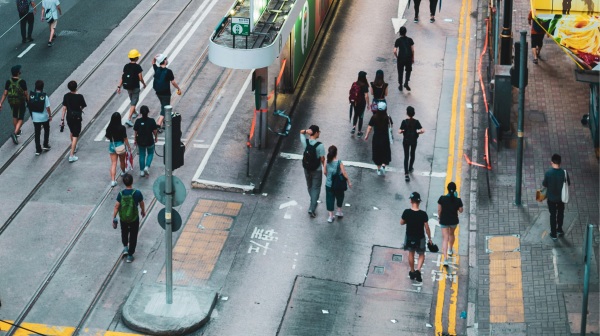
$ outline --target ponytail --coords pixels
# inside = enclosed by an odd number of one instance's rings
[[[454,182],[450,182],[447,187],[449,193],[448,194],[448,195],[452,201],[455,201],[457,197],[456,194],[456,190],[457,188],[455,183]]]
[[[337,147],[333,145],[328,148],[327,160],[328,164],[329,162],[330,164],[337,155]]]

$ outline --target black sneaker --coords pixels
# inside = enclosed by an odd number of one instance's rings
[[[357,133],[357,137],[360,138],[361,138],[363,134],[364,133],[360,131]]]
[[[410,280],[415,280],[415,272],[411,271],[409,271],[409,276]]]
[[[552,235],[554,234],[550,234],[550,238],[554,241],[557,241],[557,235],[556,234]]]
[[[17,137],[20,137],[22,134],[22,130],[21,129],[16,133]]]
[[[42,151],[38,151],[36,150],[35,154],[36,156],[40,156],[41,152]]]
[[[27,40],[26,39],[22,39],[22,44],[28,43],[27,42]]]
[[[353,127],[350,133],[353,134],[355,134],[355,127]]]
[[[557,230],[557,235],[560,236],[564,236],[564,231],[562,230]]]
[[[31,37],[30,37],[26,39],[26,42],[32,42],[35,40]]]
[[[422,282],[422,278],[421,273],[419,270],[417,270],[414,272],[415,280],[418,282]]]
[[[408,89],[407,90],[407,91],[411,91],[411,89],[408,84],[408,82],[404,84],[404,88]]]
[[[158,133],[163,133],[164,131],[164,129],[159,127],[158,129]]]
[[[405,181],[408,182],[410,181],[410,179],[409,175],[405,175]]]
[[[17,135],[14,133],[12,133],[11,135],[12,141],[15,143],[13,144],[17,144],[19,143],[18,140]]]
[[[399,91],[403,92],[401,91],[403,91],[402,85],[399,85],[398,87]]]
[[[413,173],[414,172],[414,168],[409,168],[409,173]]]
[[[415,17],[413,21],[414,23],[418,23],[419,21],[418,17]]]
[[[308,211],[309,216],[312,218],[316,218],[316,213],[313,211]]]
[[[47,46],[50,47],[51,47],[55,44],[52,42],[48,42]]]
[[[49,151],[51,148],[51,146],[49,145],[43,145],[42,148],[43,151]]]

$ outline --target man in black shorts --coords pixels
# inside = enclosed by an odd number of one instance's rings
[[[428,216],[426,212],[419,209],[419,207],[421,200],[419,192],[414,192],[410,195],[411,209],[405,209],[402,215],[400,223],[402,225],[407,225],[406,233],[405,237],[404,250],[409,251],[408,260],[410,268],[409,275],[410,279],[418,282],[422,282],[421,270],[425,257],[426,246],[425,233],[427,234],[429,243],[431,243],[431,235],[428,223]],[[414,262],[414,255],[416,251],[419,255],[417,268],[415,271]]]
[[[543,44],[544,37],[545,31],[544,27],[538,23],[537,19],[533,19],[532,11],[530,11],[528,17],[528,22],[531,27],[531,45],[533,57],[533,63],[538,65],[538,60],[541,59],[540,55]]]
[[[29,97],[25,80],[20,78],[21,72],[21,65],[16,65],[11,68],[11,73],[12,77],[5,82],[4,92],[0,101],[0,110],[2,109],[2,105],[7,98],[12,111],[14,131],[10,136],[15,144],[18,144],[18,136],[20,136],[26,109],[26,103]]]

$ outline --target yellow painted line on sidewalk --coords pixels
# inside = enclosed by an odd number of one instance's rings
[[[36,323],[22,323],[15,333],[16,336],[27,336],[31,335],[36,336],[39,334],[55,336],[71,336],[75,329],[75,327],[63,326],[54,326]],[[83,334],[87,335],[104,336],[138,336],[141,334],[128,333],[102,330],[98,329],[97,330],[87,328],[83,330]],[[0,321],[0,332],[7,332],[10,330],[12,321],[6,321],[7,323]]]
[[[488,240],[488,249],[492,251],[489,256],[490,260],[489,268],[490,276],[489,282],[490,318],[490,323],[524,323],[524,305],[522,283],[521,255],[517,250],[520,246],[519,238],[514,236],[498,236],[492,237]]]
[[[446,177],[444,188],[449,182],[454,181],[457,185],[457,191],[460,195],[461,185],[462,155],[463,151],[465,132],[465,111],[468,82],[468,67],[471,27],[471,20],[469,16],[472,6],[472,0],[463,0],[461,4],[454,85],[453,90],[448,153],[448,159]],[[459,276],[455,275],[451,285],[451,290],[449,302],[447,306],[448,318],[447,333],[456,335],[456,326]],[[446,281],[444,276],[442,281],[438,282],[438,288],[435,315],[435,334],[444,332],[443,314],[445,309]],[[454,251],[458,251],[459,244],[460,224],[455,233]],[[452,262],[456,265],[460,265],[460,256],[455,254]],[[441,272],[448,273],[446,267],[441,266]],[[458,126],[457,123],[457,111],[458,113]],[[458,141],[455,140],[458,133]]]
[[[173,250],[173,282],[177,285],[201,285],[209,278],[222,250],[235,217],[239,215],[242,203],[200,199],[191,214]],[[158,278],[159,282],[165,282],[165,267]]]

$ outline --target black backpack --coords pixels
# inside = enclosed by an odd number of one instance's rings
[[[138,74],[131,72],[132,68],[129,64],[124,67],[123,75],[122,73],[122,78],[123,88],[127,90],[132,90],[138,88],[139,78]]]
[[[29,10],[30,0],[17,0],[17,4],[18,12],[20,15],[24,15],[28,14]]]
[[[306,141],[306,146],[305,150],[303,154],[302,164],[305,170],[313,171],[317,169],[321,163],[320,159],[317,155],[316,148],[322,143],[317,142],[313,145],[310,144],[309,139],[305,139]]]
[[[29,109],[30,113],[37,112],[44,112],[46,101],[47,96],[46,93],[42,92],[37,92],[31,91],[29,96],[29,100],[27,104]]]
[[[154,78],[153,87],[156,92],[161,92],[170,91],[170,84],[168,80],[166,79],[168,71],[168,69],[166,68],[158,67],[155,71]]]

